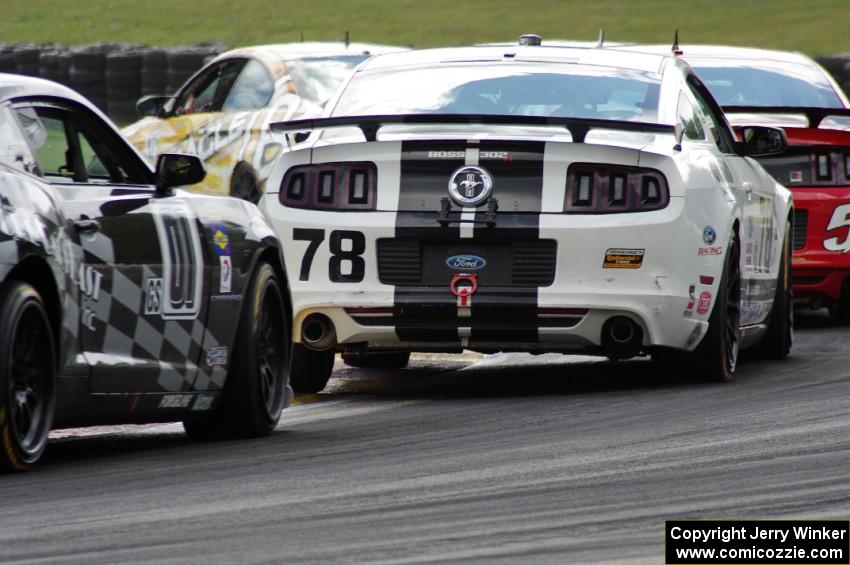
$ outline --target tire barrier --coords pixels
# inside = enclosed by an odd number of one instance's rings
[[[167,89],[167,75],[168,65],[167,50],[159,48],[148,48],[143,51],[142,56],[141,79],[141,95],[163,95],[168,94]]]
[[[174,94],[183,83],[202,67],[207,59],[222,51],[214,45],[203,44],[192,46],[181,46],[168,49],[167,56],[166,94]]]
[[[0,72],[8,73],[12,73],[16,72],[15,55],[14,46],[8,45],[0,44]]]
[[[105,76],[107,100],[107,112],[113,120],[119,123],[129,123],[135,120],[137,115],[135,104],[137,100],[141,95],[143,52],[138,49],[127,49],[109,53],[106,57],[106,65]]]
[[[172,94],[193,74],[217,55],[228,48],[221,43],[201,43],[199,44],[164,48],[119,44],[100,44],[68,48],[50,44],[0,44],[0,72],[43,77],[69,86],[89,98],[121,125],[136,120],[135,102],[141,96],[152,94]],[[815,57],[850,97],[850,52],[835,55]]]
[[[39,76],[39,68],[40,70],[39,60],[40,54],[43,48],[52,48],[52,46],[24,45],[19,45],[15,51],[15,59],[16,73],[31,76]]]
[[[172,94],[193,74],[214,57],[228,48],[221,43],[205,43],[166,48],[110,43],[66,47],[50,44],[0,44],[0,73],[13,73],[44,78],[64,84],[84,95],[119,124],[128,124],[138,119],[135,103],[142,96],[150,94]]]

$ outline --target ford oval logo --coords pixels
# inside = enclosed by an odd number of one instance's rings
[[[484,258],[476,255],[455,255],[447,259],[446,263],[450,268],[458,270],[477,270],[483,268],[487,263]]]

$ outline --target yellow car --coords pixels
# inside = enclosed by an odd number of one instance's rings
[[[235,196],[254,202],[258,201],[273,163],[284,148],[286,138],[272,137],[268,125],[273,122],[321,115],[322,107],[357,65],[373,54],[402,50],[395,47],[368,44],[318,43],[294,43],[240,48],[219,55],[189,79],[174,96],[149,96],[139,100],[137,107],[143,119],[125,128],[122,132],[152,164],[161,153],[180,151],[198,155],[205,163],[207,174],[203,182],[189,188],[202,192]]]

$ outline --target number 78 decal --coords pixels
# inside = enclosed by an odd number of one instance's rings
[[[364,279],[365,271],[365,262],[362,256],[365,251],[365,238],[362,232],[341,230],[330,231],[329,244],[330,255],[328,271],[331,282],[344,283],[355,283],[360,282]],[[293,239],[297,241],[308,241],[309,243],[304,253],[301,264],[299,280],[304,281],[309,280],[312,264],[317,250],[325,238],[325,229],[293,228]],[[347,274],[343,274],[343,264],[351,265]],[[350,250],[343,250],[343,242],[350,242]]]
[[[850,228],[850,204],[844,204],[836,207],[826,229],[827,232],[844,227]],[[842,241],[839,241],[839,237],[834,237],[824,240],[823,244],[826,250],[845,253],[850,252],[850,231],[848,231]]]

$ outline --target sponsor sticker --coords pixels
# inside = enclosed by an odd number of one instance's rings
[[[216,254],[220,256],[223,255],[231,255],[231,249],[228,229],[223,224],[216,223],[210,224],[209,228],[212,238]]]
[[[645,253],[645,249],[610,248],[606,250],[603,266],[605,268],[637,269],[641,267],[643,259]]]
[[[205,411],[211,409],[213,402],[215,398],[215,394],[211,393],[201,393],[198,394],[192,407],[192,411]]]
[[[232,284],[232,262],[231,257],[228,255],[219,257],[220,263],[220,293],[230,293]]]
[[[193,394],[167,394],[162,396],[159,404],[159,408],[185,408],[189,406],[195,395]]]
[[[803,172],[801,171],[791,171],[789,175],[789,181],[793,183],[798,183],[803,182]]]
[[[228,348],[225,346],[216,346],[212,347],[209,347],[206,352],[206,362],[209,367],[223,367],[227,365],[228,353]]]
[[[160,315],[162,310],[161,304],[162,296],[162,278],[150,278],[145,280],[145,300],[144,315]]]
[[[707,314],[710,308],[712,296],[710,292],[704,291],[699,295],[699,300],[697,306],[697,313],[701,315]]]
[[[709,246],[713,244],[716,240],[716,232],[712,226],[705,226],[702,235],[704,243]]]
[[[702,333],[702,326],[697,324],[694,328],[688,338],[685,346],[690,346],[698,340]]]
[[[693,314],[693,309],[695,305],[696,300],[695,295],[695,285],[689,285],[689,300],[683,313],[684,317],[691,317]]]
[[[717,256],[722,255],[723,251],[723,246],[719,247],[702,247],[698,248],[698,256]]]
[[[219,295],[212,295],[209,299],[213,302],[238,302],[243,297],[239,294],[221,294]]]

